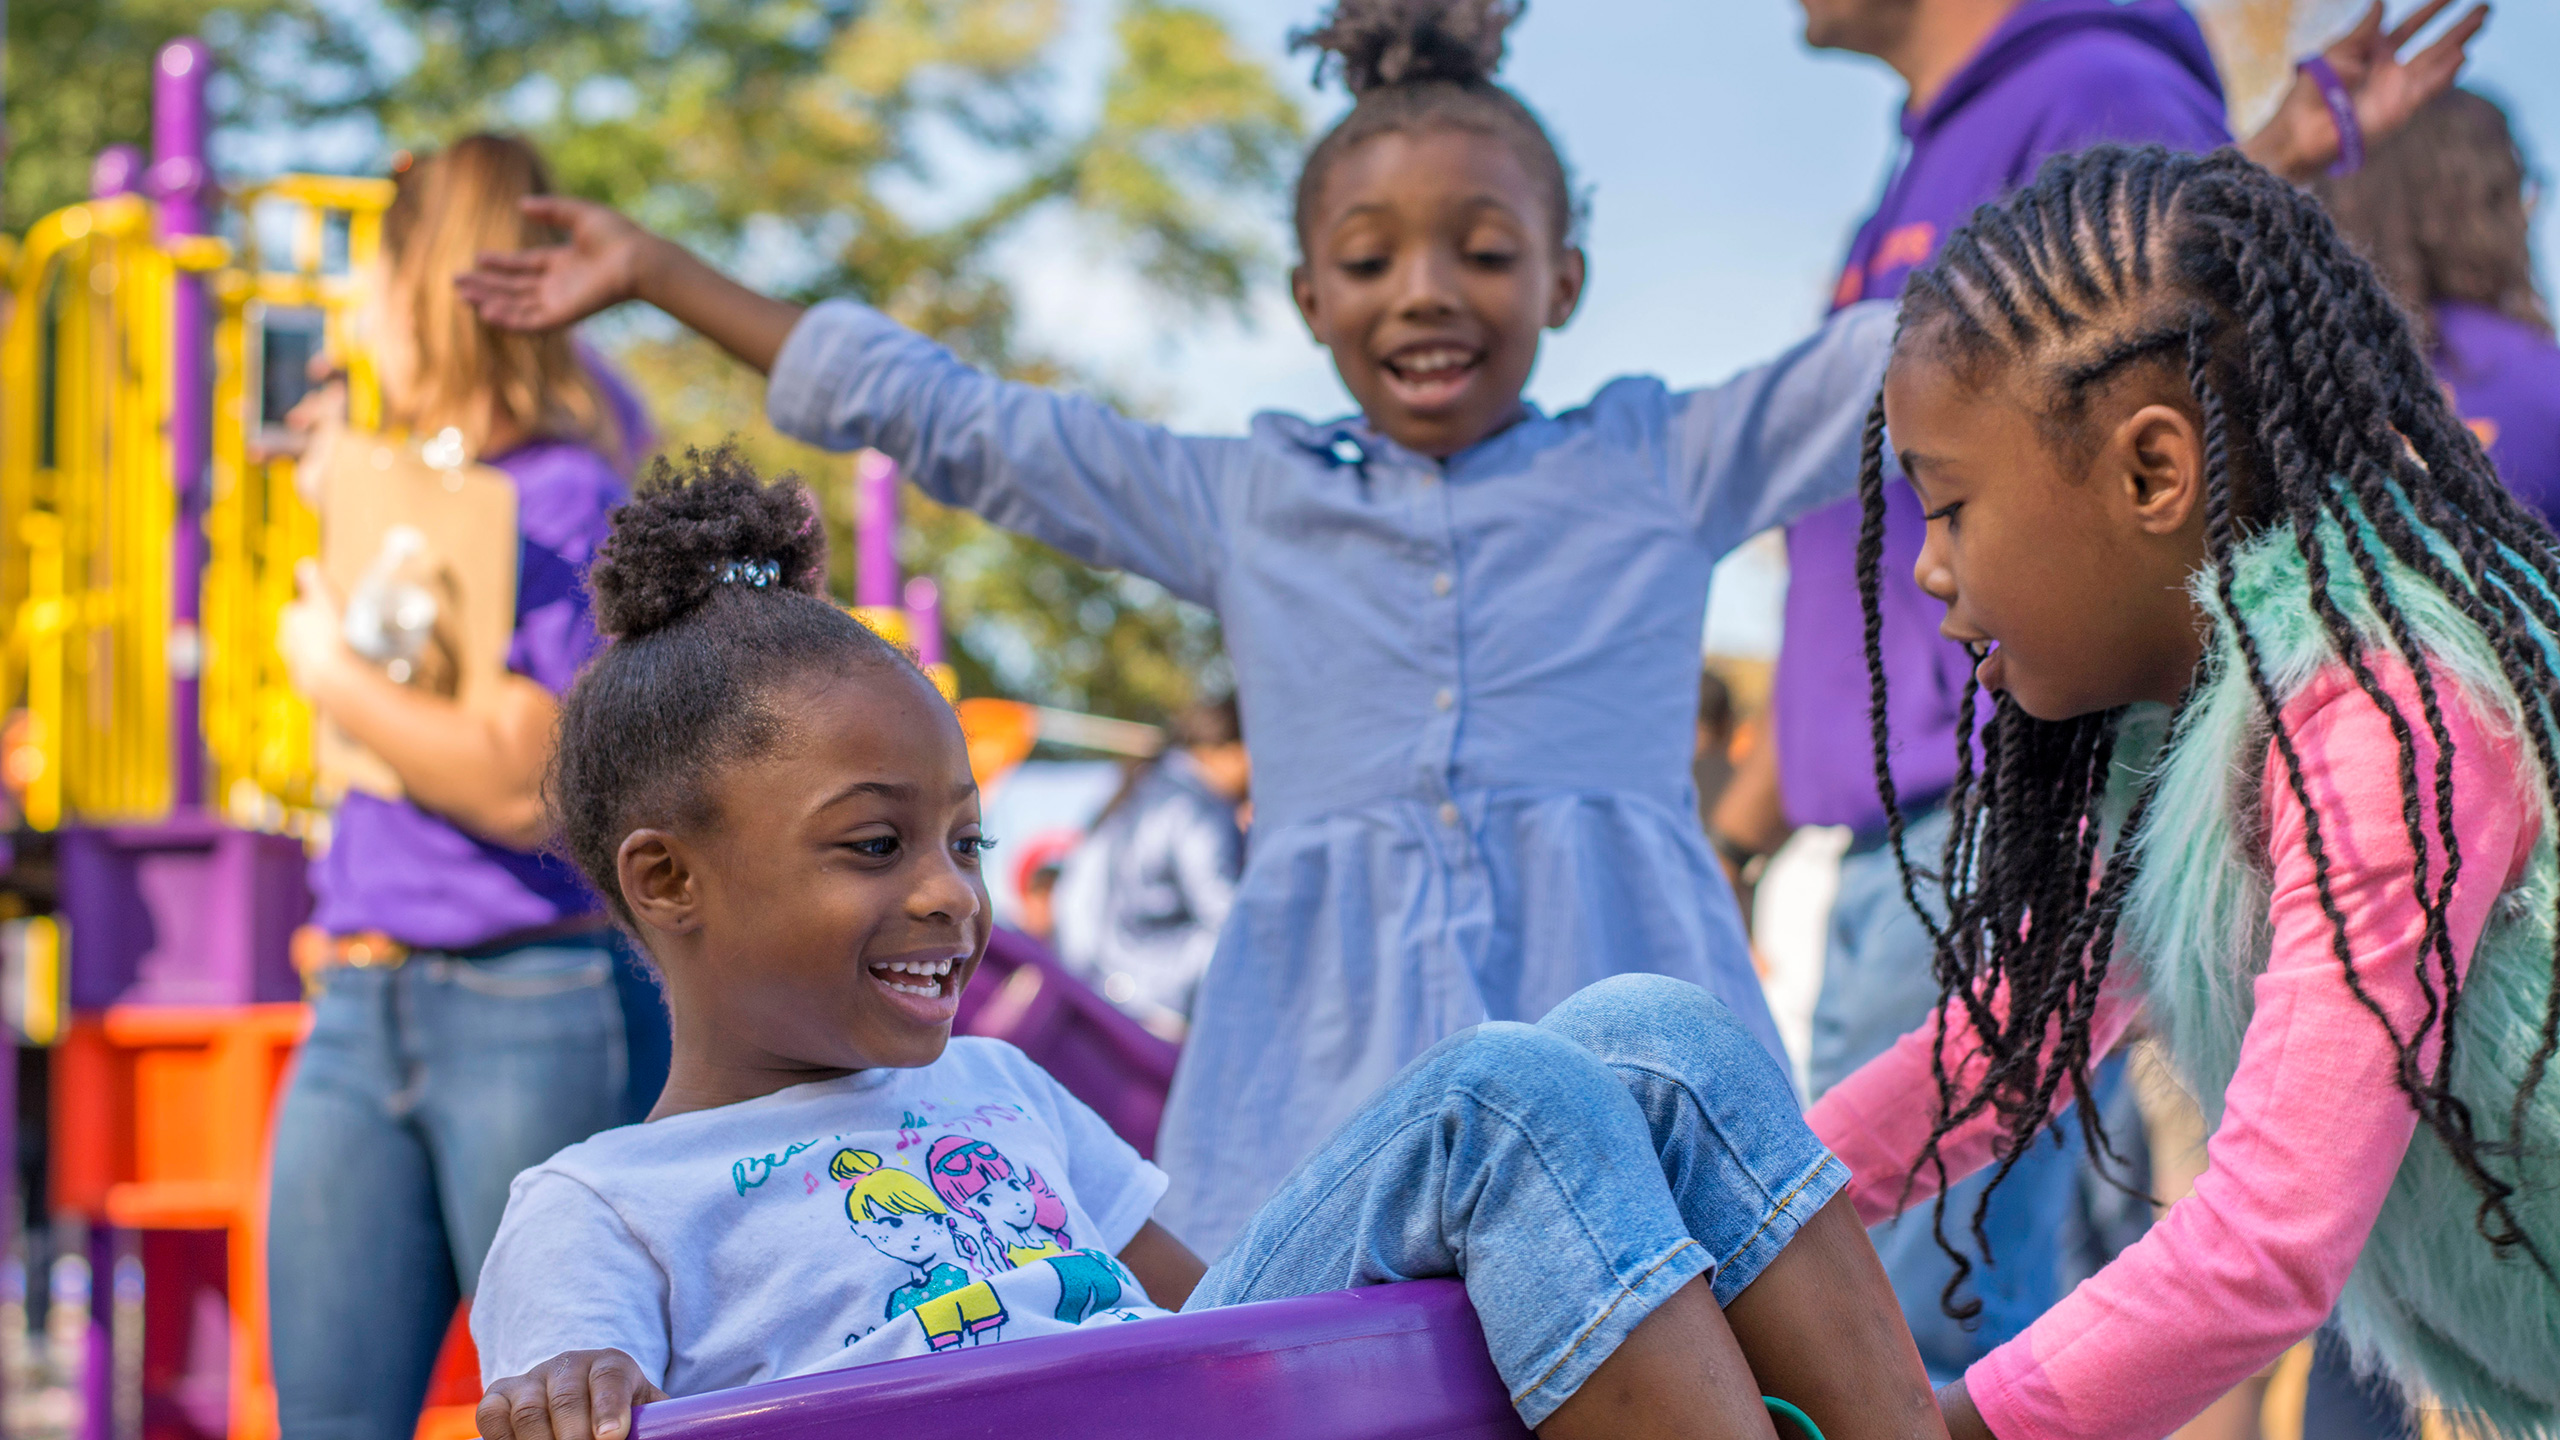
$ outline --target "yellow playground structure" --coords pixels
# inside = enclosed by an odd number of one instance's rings
[[[380,433],[385,416],[362,330],[393,181],[294,174],[222,192],[205,164],[207,49],[182,39],[154,56],[154,155],[117,148],[99,157],[90,199],[38,219],[0,254],[0,947],[0,1045],[36,1053],[0,1055],[0,1086],[45,1085],[44,1184],[16,1213],[50,1218],[57,1263],[86,1264],[85,1312],[55,1311],[43,1350],[68,1350],[54,1378],[76,1388],[79,1440],[269,1440],[277,1431],[264,1300],[264,1150],[283,1075],[309,1021],[289,942],[309,907],[304,860],[328,836],[312,712],[291,686],[274,640],[300,562],[321,552],[321,521],[298,484],[288,418],[320,357],[345,377],[349,423]],[[991,949],[1006,1001],[972,1024],[1042,1053],[1132,1135],[1152,1136],[1172,1050],[1109,1011],[1024,940]],[[898,473],[869,453],[855,465],[860,541],[856,614],[914,652],[952,695],[934,582],[900,580],[895,550]],[[1043,741],[1140,756],[1162,743],[1155,728],[979,698],[959,706],[981,780],[991,784]],[[420,1440],[469,1435],[477,1379],[467,1337],[455,1332],[421,1420]],[[14,1154],[14,1101],[0,1094],[0,1153]]]
[[[378,424],[379,400],[360,347],[346,346],[355,270],[373,259],[390,181],[289,175],[231,198],[240,239],[157,234],[152,206],[138,193],[109,195],[38,220],[10,266],[10,311],[0,357],[6,397],[0,420],[0,692],[13,708],[7,769],[29,827],[156,820],[181,803],[206,804],[237,825],[299,831],[312,807],[311,718],[284,680],[271,638],[298,560],[317,553],[317,519],[295,491],[291,457],[270,452],[276,396],[297,393],[291,368],[321,344],[347,357],[353,423]],[[208,451],[201,510],[200,608],[192,625],[173,604],[179,503],[169,446],[180,389],[171,310],[181,276],[202,287],[212,313]],[[199,795],[180,794],[187,730],[198,730],[209,771]],[[172,680],[196,680],[197,716],[172,718]],[[262,253],[256,237],[281,227],[292,238],[281,254]]]
[[[159,1417],[193,1414],[192,1432],[258,1440],[276,1433],[262,1296],[263,1145],[281,1077],[306,1020],[285,943],[304,912],[303,847],[327,809],[315,789],[311,715],[289,686],[273,638],[299,560],[318,552],[319,520],[298,492],[280,424],[324,351],[346,370],[352,423],[378,429],[380,397],[356,330],[359,280],[377,256],[389,180],[291,175],[223,194],[205,164],[207,49],[186,39],[155,56],[154,157],[119,148],[99,157],[91,199],[36,220],[0,258],[7,284],[0,357],[0,938],[10,1019],[0,1038],[47,1051],[38,1070],[0,1064],[0,1084],[30,1073],[49,1088],[44,1197],[28,1196],[20,1212],[81,1226],[97,1299],[73,1344],[82,1440],[175,1435]],[[469,1431],[468,1409],[426,1427]]]

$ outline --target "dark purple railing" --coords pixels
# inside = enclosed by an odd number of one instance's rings
[[[875,1435],[1121,1440],[1150,1435],[1215,1435],[1240,1440],[1525,1440],[1463,1289],[1456,1281],[1434,1280],[1365,1288],[1019,1340],[955,1354],[921,1357],[659,1402],[639,1411],[631,1440],[826,1440]]]

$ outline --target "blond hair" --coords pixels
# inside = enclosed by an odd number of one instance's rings
[[[876,1219],[896,1214],[948,1217],[951,1212],[922,1180],[903,1170],[885,1166],[878,1153],[847,1148],[836,1153],[829,1166],[832,1178],[855,1182],[845,1200],[849,1218],[857,1222],[865,1218],[865,1207],[877,1212]]]
[[[578,441],[618,458],[621,442],[610,406],[564,329],[530,334],[490,328],[455,291],[454,278],[471,269],[480,254],[559,242],[559,233],[522,215],[522,199],[550,192],[546,168],[530,144],[512,137],[475,133],[402,171],[396,200],[384,218],[384,246],[388,270],[385,305],[408,323],[415,351],[414,371],[405,394],[384,397],[391,419],[421,433],[457,427],[470,453],[479,455],[497,431]]]

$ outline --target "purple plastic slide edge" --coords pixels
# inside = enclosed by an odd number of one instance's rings
[[[631,1440],[815,1440],[851,1435],[922,1433],[1043,1436],[1045,1440],[1201,1433],[1205,1426],[1232,1440],[1523,1440],[1528,1434],[1511,1408],[1461,1284],[1430,1279],[1134,1322],[814,1375],[660,1402],[640,1410]]]

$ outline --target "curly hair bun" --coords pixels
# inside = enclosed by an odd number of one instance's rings
[[[1525,10],[1525,0],[1338,0],[1324,24],[1290,35],[1290,49],[1313,48],[1324,52],[1317,69],[1318,81],[1337,68],[1346,87],[1355,98],[1377,88],[1441,82],[1463,86],[1491,83],[1504,56],[1506,32]]]
[[[767,485],[732,443],[706,451],[688,448],[681,471],[660,456],[634,490],[633,499],[613,512],[611,532],[593,563],[588,580],[600,632],[615,640],[629,640],[663,630],[699,610],[723,585],[824,594],[826,539],[812,496],[795,477],[785,476]]]

